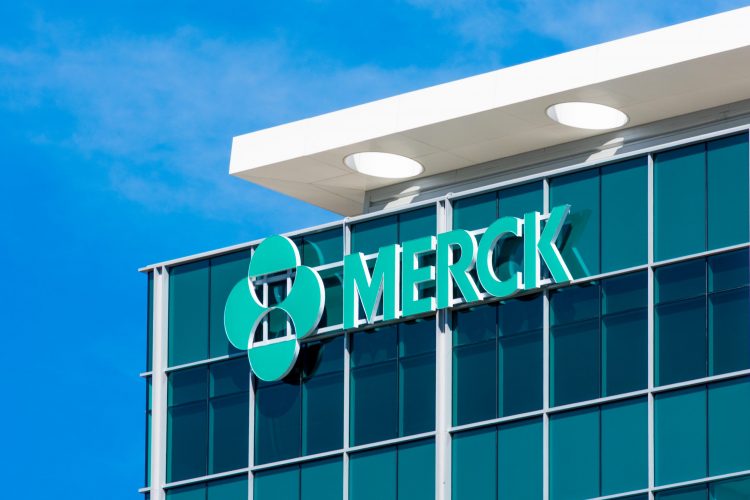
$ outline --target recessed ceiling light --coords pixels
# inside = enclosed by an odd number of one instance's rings
[[[382,152],[359,152],[348,155],[344,159],[344,163],[353,170],[366,175],[385,178],[406,178],[415,176],[420,174],[424,171],[424,167],[418,162],[410,158],[400,155]]]
[[[564,125],[577,128],[596,130],[603,130],[617,128],[625,125],[628,121],[628,116],[621,111],[605,105],[586,102],[565,102],[550,106],[546,111],[548,117],[557,122]]]

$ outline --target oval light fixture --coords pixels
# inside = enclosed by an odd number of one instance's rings
[[[348,155],[343,159],[346,166],[355,171],[366,175],[384,178],[406,178],[413,177],[420,174],[424,171],[424,167],[417,161],[401,155],[391,153],[379,152],[359,152]]]
[[[602,130],[618,128],[626,124],[629,119],[627,115],[621,111],[612,107],[600,104],[585,102],[565,102],[552,105],[546,111],[549,118],[561,124],[572,127],[593,130]]]

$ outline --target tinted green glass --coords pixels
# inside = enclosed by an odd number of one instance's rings
[[[550,499],[555,500],[581,499],[599,496],[599,424],[599,411],[597,407],[554,415],[550,417]]]
[[[456,200],[453,204],[453,228],[470,230],[481,229],[487,227],[498,218],[498,205],[497,192],[490,192]]]
[[[498,379],[497,368],[497,305],[486,305],[470,309],[458,311],[453,314],[453,396],[453,423],[457,425],[494,418],[497,414]]]
[[[708,488],[704,485],[699,485],[690,487],[656,493],[655,498],[657,500],[708,500]]]
[[[303,265],[314,267],[341,261],[343,258],[343,231],[341,226],[333,229],[307,235],[302,238],[301,255]]]
[[[253,496],[254,500],[299,500],[300,478],[299,466],[292,466],[255,473],[253,482],[254,494]]]
[[[398,371],[397,354],[398,346],[397,329],[392,327],[353,334],[352,341],[350,401],[351,408],[350,421],[350,440],[352,445],[356,445],[398,437],[398,420],[399,415],[398,400]],[[372,397],[375,393],[379,397]]]
[[[323,315],[319,327],[328,327],[342,324],[343,320],[343,275],[342,268],[334,268],[319,272],[323,281],[325,292],[325,302]]]
[[[655,395],[655,459],[656,485],[662,485],[700,478],[706,475],[707,438],[706,423],[706,391],[704,386]]]
[[[662,303],[671,302],[679,300],[703,296],[706,292],[706,271],[705,262],[702,258],[694,260],[662,267],[655,270],[655,283],[656,303]]]
[[[166,492],[166,496],[167,500],[205,500],[206,492],[206,488],[204,484],[197,485],[194,485],[171,489]]]
[[[744,477],[744,478],[725,480],[712,483],[709,488],[710,492],[710,500],[740,500],[750,498],[750,477]]]
[[[434,430],[435,414],[435,325],[434,317],[423,321],[403,323],[398,326],[400,356],[399,363],[399,435],[404,436]]]
[[[256,392],[255,425],[255,464],[260,464],[278,461],[299,456],[300,452],[301,430],[301,402],[299,382],[299,378],[291,375],[281,382],[269,383],[258,381]]]
[[[706,306],[704,296],[693,299],[658,305],[656,309],[655,347],[656,369],[656,385],[665,385],[706,376],[707,347],[706,342]]]
[[[541,419],[533,419],[498,426],[498,478],[497,483],[499,499],[520,499],[537,500],[543,498],[543,432]]]
[[[495,426],[477,430],[461,432],[453,437],[452,444],[452,500],[497,500],[497,434]]]
[[[340,448],[343,444],[343,405],[344,383],[343,374],[344,364],[343,359],[344,337],[340,336],[328,340],[306,344],[302,349],[301,355],[303,370],[302,395],[302,435],[303,455],[313,454]]]
[[[579,278],[596,274],[600,272],[600,196],[599,169],[592,169],[550,179],[550,207],[566,204],[571,204],[571,210],[560,236],[560,248],[562,256],[574,278]]]
[[[361,252],[366,255],[378,252],[380,247],[398,242],[398,220],[396,215],[392,215],[357,223],[352,226],[351,235],[351,253]]]
[[[609,495],[648,487],[648,410],[646,398],[641,398],[618,403],[609,404],[601,406],[601,495]]]
[[[332,500],[341,499],[343,495],[343,466],[340,457],[331,459],[308,462],[301,465],[301,493],[300,500]]]
[[[349,500],[379,500],[390,499],[397,500],[397,452],[395,447],[389,447],[353,454],[350,459],[349,472]]]
[[[208,475],[242,468],[247,466],[248,458],[248,435],[249,405],[247,392],[213,399],[210,401],[209,424],[209,432]]]
[[[708,453],[709,475],[714,476],[750,469],[750,398],[750,379],[743,378],[708,385]]]
[[[214,363],[210,366],[210,396],[215,397],[240,393],[245,393],[249,392],[250,370],[247,359],[243,357],[224,362]]]
[[[154,281],[153,270],[147,274],[147,324],[146,329],[147,329],[146,352],[146,371],[152,371],[152,366],[153,330],[153,291]]]
[[[647,233],[648,226],[647,222],[648,200],[647,159],[643,157],[602,167],[601,172],[601,272],[607,272],[639,265],[646,263],[648,242]]]
[[[747,249],[746,249],[715,255],[708,258],[708,282],[709,292],[713,292],[729,290],[739,288],[750,284],[750,254]]]
[[[535,182],[504,189],[498,192],[499,202],[499,217],[508,216],[523,218],[525,213],[533,211],[543,212],[543,190],[541,182]],[[496,274],[501,279],[507,279],[512,273],[522,271],[523,261],[523,242],[522,238],[505,239],[500,246],[500,251],[496,252]]]
[[[287,313],[279,309],[273,309],[267,314],[268,328],[268,335],[269,339],[280,338],[287,334],[287,325],[289,317]],[[269,306],[273,306],[282,302],[286,296],[286,281],[281,281],[268,285],[268,302]],[[259,327],[256,332],[262,332]]]
[[[247,278],[250,259],[250,251],[242,251],[218,257],[212,258],[210,262],[210,327],[209,336],[210,340],[209,351],[209,357],[216,357],[239,352],[228,342],[224,328],[224,310],[228,296],[232,288],[240,281]]]
[[[436,215],[436,207],[433,205],[428,205],[427,207],[399,214],[398,217],[399,243],[410,240],[416,239],[422,237],[435,235],[437,230]]]
[[[435,450],[434,441],[430,440],[399,445],[397,455],[397,500],[433,500],[435,496]]]
[[[453,345],[457,346],[495,339],[497,334],[497,305],[491,304],[458,311],[453,315],[453,328],[454,332]]]
[[[705,144],[699,144],[657,154],[654,158],[654,205],[655,259],[662,260],[704,251],[706,247],[706,171]]]
[[[193,263],[181,265],[170,269],[169,286],[169,366],[173,366],[193,362],[207,358],[208,354],[209,310],[209,261],[200,261]]]
[[[643,389],[647,387],[648,363],[647,283],[646,272],[642,272],[602,281],[602,396],[608,396]]]
[[[208,390],[208,369],[204,366],[197,367],[171,372],[169,375],[169,393],[168,402],[169,406],[174,406],[197,401],[206,401]]]
[[[167,451],[167,481],[172,482],[206,475],[207,459],[208,450],[207,445],[208,414],[207,401],[192,403],[168,409]]]
[[[747,286],[733,291],[721,292],[709,295],[708,302],[708,331],[710,355],[709,360],[709,374],[714,375],[750,368],[750,290]]]
[[[707,142],[707,188],[708,248],[713,249],[748,242],[748,197],[748,142],[747,133],[740,135]]]
[[[542,338],[542,295],[536,295],[507,301],[498,307],[498,372],[500,377],[498,388],[499,415],[504,416],[536,410],[542,407],[542,363],[543,359]]]
[[[248,491],[247,476],[241,476],[209,482],[207,485],[207,493],[206,500],[246,500],[248,496]]]

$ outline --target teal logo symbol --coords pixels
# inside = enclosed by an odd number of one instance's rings
[[[322,316],[325,300],[325,290],[319,274],[312,268],[302,265],[298,249],[289,238],[282,236],[273,236],[266,239],[255,249],[248,270],[248,277],[237,283],[231,291],[227,300],[224,313],[225,332],[232,345],[241,350],[247,350],[251,369],[260,380],[273,381],[281,379],[292,370],[299,352],[299,340],[308,336],[314,332]],[[259,278],[292,270],[292,285],[284,299],[272,306],[268,306],[267,302],[258,298],[254,284]],[[266,331],[259,337],[255,332],[262,327],[263,318],[274,310],[280,310],[287,314],[292,326],[285,335],[278,338],[269,339]]]

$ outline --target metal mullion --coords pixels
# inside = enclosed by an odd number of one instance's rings
[[[746,470],[714,476],[710,476],[693,480],[657,486],[653,488],[654,492],[661,492],[665,490],[669,490],[679,488],[690,486],[705,484],[719,481],[738,478],[746,476],[750,476],[750,469],[746,469]]]
[[[655,404],[653,391],[655,379],[655,299],[654,266],[653,268],[655,250],[654,217],[654,155],[649,153],[647,167],[647,257],[648,261],[647,282],[647,382],[648,389],[647,404],[647,443],[648,455],[647,459],[648,471],[648,500],[654,500],[655,472]]]
[[[748,243],[743,243],[705,251],[660,261],[653,261],[652,266],[656,268],[662,267],[695,259],[711,257],[715,255],[743,249],[750,248],[750,242]]]
[[[549,302],[549,289],[543,290],[543,342],[542,346],[543,352],[543,406],[542,404],[543,444],[542,456],[543,468],[543,499],[548,500],[550,496],[550,461],[549,446],[550,440],[549,433],[550,383],[550,325]],[[549,179],[545,177],[542,184],[543,190],[543,213],[549,213],[550,198]]]
[[[344,365],[343,404],[343,432],[342,455],[342,479],[342,500],[348,500],[349,496],[349,475],[350,457],[348,449],[350,441],[350,385],[351,371],[350,367],[351,353],[351,332],[344,332],[344,352],[343,361]],[[351,251],[351,225],[348,218],[343,221],[343,256],[349,255]]]
[[[253,473],[290,465],[297,465],[317,460],[338,456],[345,450],[341,449],[335,449],[335,450],[297,457],[256,465],[249,468]]]
[[[449,312],[443,309],[438,311],[435,317],[436,325],[436,378],[435,439],[436,461],[435,490],[437,500],[451,500],[451,477],[452,465],[450,428],[452,411],[452,353],[452,337]],[[452,230],[452,205],[449,198],[437,204],[438,216],[438,234]]]
[[[248,372],[249,381],[248,390],[248,449],[247,486],[247,495],[248,500],[253,500],[254,496],[254,473],[251,471],[255,463],[255,450],[254,446],[255,440],[255,411],[256,389],[256,384],[254,384],[254,377],[251,369]],[[256,250],[251,248],[251,260]],[[251,346],[255,338],[251,338],[249,342]],[[246,353],[239,353],[246,356]],[[262,324],[261,328],[266,328]]]
[[[154,269],[153,308],[153,330],[152,395],[151,444],[151,488],[150,498],[154,500],[165,500],[164,486],[166,482],[167,462],[167,404],[168,376],[167,372],[168,362],[168,311],[169,289],[169,270],[165,267]]]
[[[239,469],[201,476],[164,484],[164,489],[172,489],[177,487],[203,483],[216,479],[219,479],[238,476],[248,471],[247,466]]]

